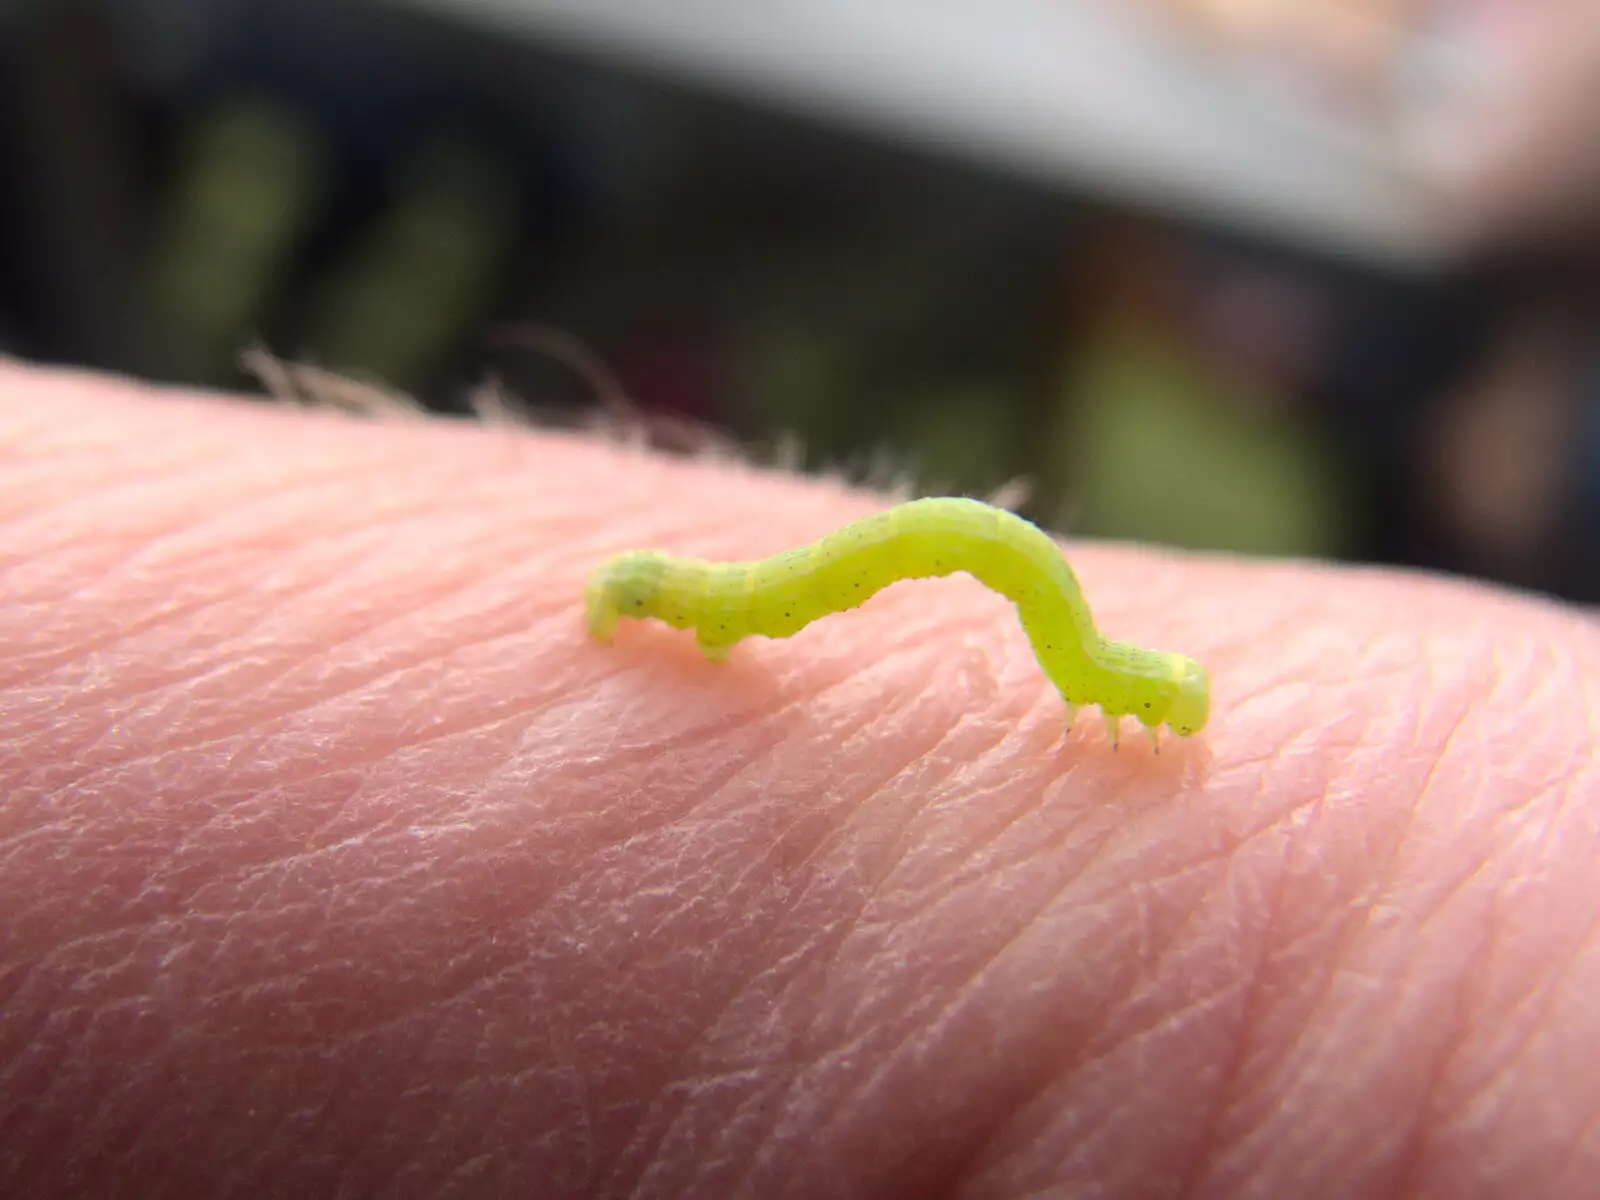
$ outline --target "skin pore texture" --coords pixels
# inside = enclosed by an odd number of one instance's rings
[[[707,664],[689,634],[629,621],[608,649],[584,635],[583,584],[594,563],[629,547],[667,544],[710,559],[749,559],[808,542],[881,504],[822,483],[507,430],[359,421],[0,365],[0,1196],[235,1195],[865,1197],[1581,1197],[1600,1176],[1599,632],[1584,613],[1462,582],[1313,565],[1251,564],[1107,546],[1069,547],[1098,622],[1144,644],[1183,647],[1212,670],[1213,720],[1194,741],[1108,754],[1100,733],[1063,738],[1060,703],[1005,601],[963,576],[885,591],[851,615]]]

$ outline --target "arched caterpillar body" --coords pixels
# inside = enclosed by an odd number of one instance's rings
[[[1067,702],[1070,727],[1079,705],[1099,705],[1115,746],[1121,716],[1134,715],[1157,745],[1157,729],[1164,723],[1185,738],[1201,730],[1209,717],[1209,680],[1205,669],[1189,658],[1101,638],[1075,575],[1051,537],[1021,517],[975,500],[933,497],[910,502],[846,525],[811,545],[752,562],[716,563],[649,550],[626,552],[602,564],[591,577],[586,596],[589,631],[598,641],[611,642],[621,618],[656,618],[675,628],[695,630],[700,647],[712,660],[724,659],[732,646],[747,636],[788,637],[820,617],[853,608],[896,581],[966,572],[1013,601],[1041,666]]]

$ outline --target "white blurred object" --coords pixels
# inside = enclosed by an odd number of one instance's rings
[[[1358,122],[1390,140],[1395,154],[1439,196],[1438,222],[1451,230],[1458,249],[1521,241],[1591,241],[1597,229],[1593,197],[1600,186],[1600,128],[1593,116],[1600,102],[1600,2],[1581,0],[1133,0],[1145,16],[1236,67],[1240,76],[1268,83],[1302,107]]]
[[[1092,0],[674,0],[387,0],[439,16],[451,16],[678,75],[1064,184],[1129,197],[1154,208],[1207,218],[1401,266],[1424,267],[1448,255],[1423,172],[1384,131],[1295,106],[1233,78],[1238,69]]]

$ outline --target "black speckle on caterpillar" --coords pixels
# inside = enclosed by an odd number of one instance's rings
[[[706,656],[719,662],[745,636],[789,637],[816,619],[855,607],[896,581],[966,572],[1013,602],[1043,670],[1064,696],[1070,729],[1080,706],[1099,706],[1115,748],[1122,717],[1133,715],[1159,750],[1158,728],[1165,723],[1179,736],[1190,737],[1204,728],[1209,716],[1209,678],[1203,666],[1188,657],[1101,638],[1076,577],[1055,543],[1035,525],[1003,509],[965,498],[931,498],[909,502],[844,526],[813,544],[750,563],[715,563],[649,550],[626,552],[602,564],[590,578],[586,596],[588,628],[595,640],[610,643],[621,618],[656,619],[679,629],[693,629]]]

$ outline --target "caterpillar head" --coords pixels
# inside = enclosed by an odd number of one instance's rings
[[[1174,732],[1183,737],[1192,736],[1205,726],[1209,717],[1210,696],[1209,677],[1203,666],[1186,656],[1173,655],[1173,676],[1176,686],[1176,691],[1166,717],[1167,722]]]
[[[620,618],[640,618],[654,615],[656,597],[665,567],[665,556],[659,551],[635,551],[620,555],[603,564],[591,577],[586,592],[587,621],[591,635],[602,641],[611,641]]]

